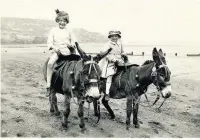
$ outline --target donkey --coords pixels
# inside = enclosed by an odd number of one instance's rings
[[[135,128],[139,128],[140,126],[138,122],[138,114],[139,102],[140,96],[146,92],[149,85],[153,83],[157,88],[160,92],[163,98],[166,99],[170,97],[172,92],[171,88],[170,77],[171,73],[167,65],[166,66],[166,61],[162,51],[160,48],[159,53],[156,48],[154,48],[152,53],[153,57],[153,61],[146,61],[144,65],[140,66],[133,65],[125,67],[127,69],[119,71],[118,72],[118,75],[113,77],[109,95],[111,97],[109,98],[118,99],[127,98],[126,107],[126,114],[127,112],[126,121],[126,129],[129,130],[130,126],[130,121],[131,113],[133,113],[133,123],[135,126]],[[105,107],[108,111],[111,117],[111,119],[115,119],[115,115],[108,103],[109,100],[105,100],[105,98],[103,98],[102,102]],[[104,79],[103,85],[100,90],[105,93],[105,83],[106,81]],[[118,66],[118,70],[122,68]],[[156,100],[154,103],[157,102]]]
[[[65,109],[63,113],[62,126],[67,128],[68,126],[68,117],[70,113],[70,102],[71,98],[76,97],[77,97],[77,103],[75,102],[78,106],[78,116],[80,120],[79,126],[81,129],[85,129],[85,125],[83,116],[84,116],[84,101],[91,102],[95,99],[97,101],[100,97],[99,87],[100,77],[101,71],[99,67],[98,62],[104,57],[112,50],[108,48],[108,50],[93,57],[89,55],[85,55],[87,54],[79,47],[78,43],[75,44],[80,55],[81,56],[73,54],[68,56],[63,56],[60,54],[58,62],[52,77],[51,86],[51,94],[49,95],[50,107],[50,112],[55,114],[56,115],[60,115],[60,112],[57,105],[57,100],[56,93],[59,93],[64,95],[64,101]],[[47,60],[43,68],[44,76],[46,81],[46,69],[48,60]],[[96,113],[99,114],[101,113]]]

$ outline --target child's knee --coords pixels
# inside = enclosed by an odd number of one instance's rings
[[[51,57],[47,65],[48,68],[53,68],[54,65],[58,59],[58,57],[56,53],[54,53]]]
[[[49,68],[53,68],[54,64],[53,62],[48,62],[47,67]]]
[[[107,82],[111,82],[112,80],[112,76],[108,76],[107,81]]]

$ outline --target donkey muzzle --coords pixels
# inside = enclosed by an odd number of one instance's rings
[[[99,90],[98,86],[94,86],[90,87],[87,91],[86,96],[87,96],[91,97],[95,99],[99,99],[101,95],[99,91]]]
[[[172,90],[171,85],[166,86],[163,90],[162,88],[161,93],[163,97],[164,98],[169,98],[171,96]]]

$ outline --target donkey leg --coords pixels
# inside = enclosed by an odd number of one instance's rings
[[[57,105],[57,101],[56,92],[52,90],[51,93],[51,99],[53,106],[55,115],[58,116],[60,115],[60,112]]]
[[[135,126],[135,128],[139,128],[140,126],[139,122],[138,121],[138,114],[139,104],[137,103],[136,105],[133,101],[133,123]]]
[[[77,97],[78,99],[78,105],[79,103],[78,112],[77,113],[80,120],[79,126],[83,131],[85,129],[84,116],[84,109],[83,105],[84,105],[83,97]]]
[[[132,111],[132,101],[133,101],[131,96],[127,96],[127,101],[126,105],[127,105],[126,111],[127,115],[126,120],[126,129],[129,130],[130,126],[130,119]]]
[[[94,115],[97,116],[98,116],[97,105],[97,101],[95,101],[97,100],[93,101],[94,111]]]
[[[64,105],[65,109],[63,113],[63,117],[62,126],[67,128],[68,126],[68,117],[70,113],[70,103],[71,97],[66,95],[65,93],[64,95]]]
[[[115,120],[113,119],[115,119],[115,115],[113,111],[108,103],[108,100],[105,100],[105,95],[102,100],[102,103],[109,113],[111,117],[111,119]]]
[[[51,95],[52,97],[51,93],[49,97],[50,109],[50,113],[54,113],[54,106],[52,102],[52,98]]]

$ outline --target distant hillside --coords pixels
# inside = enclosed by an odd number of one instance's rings
[[[15,18],[1,18],[1,43],[4,44],[42,44],[46,43],[47,39],[47,36],[49,31],[52,27],[56,26],[55,22],[50,20],[27,19]],[[104,42],[107,40],[106,37],[98,33],[94,32],[90,32],[83,29],[77,28],[73,30],[75,35],[76,35],[78,41],[81,42],[96,42],[101,43],[99,42]]]

